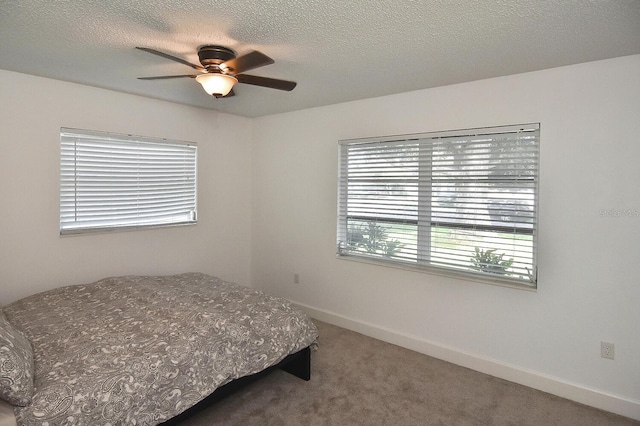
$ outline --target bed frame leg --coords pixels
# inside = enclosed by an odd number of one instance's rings
[[[311,352],[310,348],[308,346],[295,354],[295,357],[285,364],[281,366],[281,369],[302,379],[306,381],[310,381],[311,365],[311,355],[310,357]]]

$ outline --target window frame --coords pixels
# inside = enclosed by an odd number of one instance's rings
[[[59,234],[63,236],[193,225],[197,224],[197,143],[145,136],[72,128],[60,127],[59,212]]]
[[[540,157],[540,122],[516,125],[503,126],[367,138],[340,140],[339,147],[337,218],[336,253],[337,258],[437,274],[487,283],[532,290],[537,289],[537,243],[539,228],[538,217]],[[527,152],[535,160],[531,160],[535,169],[528,181],[528,189],[532,190],[531,216],[531,229],[519,228],[502,217],[494,223],[486,224],[468,224],[443,221],[433,213],[435,193],[432,182],[435,174],[428,162],[419,161],[419,185],[417,200],[415,220],[397,219],[396,222],[416,228],[415,259],[408,260],[379,254],[380,250],[371,254],[353,248],[349,239],[349,220],[365,222],[370,221],[376,224],[390,224],[395,221],[381,216],[375,217],[351,215],[349,203],[355,196],[349,196],[348,167],[348,148],[359,145],[380,146],[384,148],[384,144],[403,143],[407,144],[411,141],[438,140],[446,140],[450,138],[468,138],[492,135],[510,134],[516,132],[528,132],[527,135],[533,135],[535,153]],[[462,266],[456,267],[438,265],[430,254],[432,233],[439,225],[441,229],[461,229],[468,228],[477,231],[497,234],[506,231],[515,235],[520,234],[524,235],[523,239],[530,239],[531,270],[526,268],[527,276],[513,272],[506,273],[507,268],[500,273],[490,269],[471,270]],[[524,182],[523,178],[510,176],[506,173],[490,182],[497,185],[501,179],[504,186],[496,186],[502,190],[515,182]],[[508,194],[516,194],[518,190],[512,189]],[[527,165],[527,160],[522,160],[523,164]],[[426,191],[422,190],[426,186],[430,188]]]

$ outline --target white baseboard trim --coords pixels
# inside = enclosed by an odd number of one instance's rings
[[[640,420],[640,402],[592,389],[535,371],[525,369],[432,342],[410,335],[350,318],[331,312],[292,301],[312,318],[350,330],[409,349],[446,361],[487,374],[555,395],[580,403],[634,419]]]

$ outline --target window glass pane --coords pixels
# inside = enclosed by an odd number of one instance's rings
[[[365,220],[349,219],[347,229],[346,249],[354,253],[363,254],[383,259],[412,262],[416,263],[417,257],[417,226],[407,223],[399,223],[387,222],[380,220]]]
[[[450,267],[462,270],[466,270],[470,268],[475,271],[492,274],[504,278],[513,278],[527,282],[531,280],[533,257],[533,235],[494,232],[460,228],[444,227],[432,227],[431,236],[431,261],[434,266]],[[493,250],[487,255],[487,250]]]

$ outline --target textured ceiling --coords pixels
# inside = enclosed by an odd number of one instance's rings
[[[251,117],[294,110],[578,63],[640,53],[640,0],[350,0],[220,0],[109,0],[0,0],[0,68],[121,91]],[[218,99],[208,96],[193,79],[142,81],[135,77],[191,73],[191,68],[133,48],[137,46],[149,47],[198,63],[196,48],[205,44],[226,45],[241,54],[257,49],[275,59],[275,64],[253,70],[249,74],[298,81],[298,87],[290,93],[247,85],[237,85],[234,98]]]

